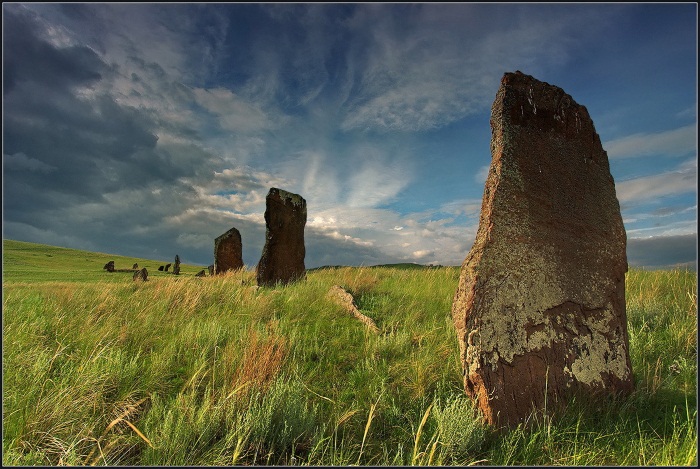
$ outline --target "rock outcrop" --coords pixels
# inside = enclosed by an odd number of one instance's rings
[[[486,182],[477,237],[464,262],[452,309],[464,371],[466,392],[475,400],[490,424],[512,426],[525,421],[531,411],[553,405],[559,398],[573,391],[589,396],[630,393],[633,388],[625,307],[626,235],[607,158],[586,107],[578,104],[561,89],[520,73],[505,73],[492,108],[491,164]]]
[[[242,258],[242,242],[240,232],[234,227],[229,230],[215,239],[214,246],[214,273],[219,274],[229,271],[241,270],[244,266]]]
[[[104,265],[103,270],[105,270],[108,272],[114,272],[115,270],[115,263],[114,261],[110,261]]]
[[[261,258],[257,266],[257,281],[259,286],[273,286],[277,284],[287,284],[305,278],[305,260],[304,229],[307,218],[307,208],[305,199],[300,196],[277,188],[271,188],[266,198],[266,209],[265,213],[266,229],[266,239]]]
[[[336,303],[340,305],[349,313],[365,325],[370,330],[375,333],[380,333],[380,331],[373,319],[359,311],[352,295],[344,289],[338,285],[333,285],[327,295]]]

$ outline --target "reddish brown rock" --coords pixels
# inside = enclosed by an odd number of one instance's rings
[[[236,228],[232,228],[215,239],[214,254],[214,272],[218,274],[230,271],[241,270],[244,266],[242,258],[242,242],[240,233]]]
[[[487,423],[512,426],[525,421],[534,409],[543,409],[571,392],[592,396],[629,393],[633,388],[625,307],[626,235],[607,158],[588,112],[561,89],[520,73],[505,73],[492,108],[492,160],[484,191],[477,238],[464,262],[452,309],[465,375],[465,389],[482,410]]]
[[[266,239],[261,258],[257,266],[257,282],[259,286],[272,286],[276,284],[287,284],[305,278],[305,260],[304,229],[307,217],[306,201],[299,195],[275,188],[271,188],[266,198],[266,209],[265,213],[266,229]]]

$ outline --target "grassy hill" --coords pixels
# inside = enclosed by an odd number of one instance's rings
[[[103,268],[105,264],[111,260],[115,261],[115,269],[130,269],[136,262],[140,268],[147,268],[149,276],[171,276],[167,272],[158,272],[158,267],[170,263],[174,263],[174,258],[161,261],[92,252],[32,243],[10,240],[3,240],[3,280],[13,282],[62,281],[93,282],[97,280],[116,281],[131,280],[131,274],[123,272],[108,273]],[[204,267],[181,264],[181,275],[194,275]]]
[[[202,268],[182,265],[183,275],[175,276],[156,271],[165,261],[130,258],[3,240],[3,465],[230,465],[234,464],[373,465],[697,465],[697,273],[689,271],[630,271],[627,276],[627,302],[631,352],[636,390],[627,400],[600,402],[571,401],[555,418],[534,414],[530,426],[498,434],[481,424],[469,400],[463,394],[457,341],[449,312],[460,268],[343,267],[309,271],[306,281],[280,288],[257,288],[252,271],[198,279],[192,275]],[[381,332],[373,333],[326,296],[335,283],[352,293],[361,311],[375,321]],[[133,282],[129,273],[107,273],[101,269],[111,259],[118,268],[148,267],[149,282]]]

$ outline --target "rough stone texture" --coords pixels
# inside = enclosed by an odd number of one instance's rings
[[[208,268],[209,275],[212,276],[214,275],[214,265],[212,264],[213,265],[209,265]]]
[[[168,272],[170,267],[173,264],[169,263],[165,265],[165,272]]]
[[[114,272],[115,268],[115,262],[113,261],[109,261],[103,268],[103,270],[107,270],[109,272]]]
[[[180,271],[180,260],[178,255],[176,255],[175,258],[175,262],[173,268],[173,272],[171,272],[175,275],[179,275]]]
[[[607,158],[588,112],[561,89],[518,72],[505,74],[492,107],[492,160],[484,191],[480,221],[475,243],[463,263],[452,310],[459,341],[467,394],[476,400],[488,423],[511,426],[524,421],[534,408],[541,409],[572,391],[590,396],[631,392],[633,386],[625,309],[626,235]]]
[[[140,270],[136,270],[134,273],[133,278],[134,281],[147,281],[148,279],[148,273],[146,268],[144,266],[144,268]]]
[[[279,283],[285,284],[305,278],[305,268],[304,259],[305,255],[304,234],[304,229],[307,218],[307,212],[306,201],[299,195],[275,188],[271,188],[266,198],[266,210],[264,215],[266,223],[266,239],[261,258],[257,266],[257,283],[261,286],[272,286]]]
[[[219,274],[229,271],[241,270],[244,266],[242,258],[242,242],[240,233],[236,228],[232,228],[215,239],[214,248],[214,273]]]
[[[373,333],[380,333],[380,329],[376,325],[374,320],[360,312],[354,300],[353,296],[338,285],[333,285],[327,295],[335,302],[343,307],[348,312],[368,327]]]

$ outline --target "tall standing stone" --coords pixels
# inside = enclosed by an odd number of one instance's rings
[[[214,271],[216,274],[242,269],[244,265],[242,258],[242,242],[240,232],[234,227],[229,230],[215,239],[214,254]]]
[[[180,271],[180,260],[179,255],[176,255],[172,273],[175,275],[179,275]]]
[[[285,284],[305,278],[305,260],[304,229],[307,218],[306,200],[299,195],[276,188],[271,188],[266,198],[266,210],[264,215],[266,223],[266,239],[261,258],[257,266],[257,283],[261,286],[272,286],[279,283]]]
[[[511,426],[524,421],[534,409],[541,409],[573,390],[588,395],[628,393],[633,389],[625,306],[626,236],[607,157],[586,108],[576,102],[561,89],[518,72],[505,74],[492,107],[492,160],[484,191],[479,226],[475,243],[463,263],[452,311],[460,346],[460,357],[464,368],[466,393],[476,400],[488,423]]]

